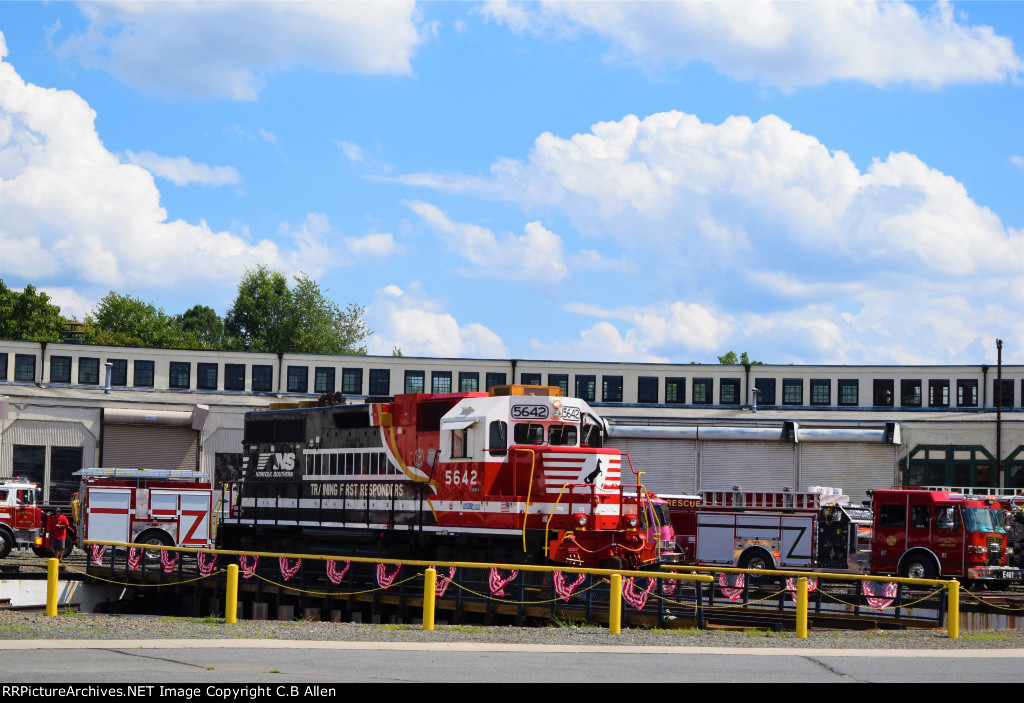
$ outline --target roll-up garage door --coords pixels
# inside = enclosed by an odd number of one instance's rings
[[[660,439],[614,438],[610,444],[629,456],[634,470],[646,472],[641,481],[650,492],[669,494],[690,494],[696,490],[696,442],[692,440]],[[627,462],[624,458],[622,473],[624,483],[631,480]]]
[[[840,488],[855,504],[867,499],[867,490],[890,488],[896,481],[896,468],[897,458],[896,445],[879,443],[873,444],[858,442],[817,442],[813,443],[801,443],[799,451],[800,476],[799,489],[804,491],[810,486],[824,486]]]
[[[796,468],[794,443],[737,440],[733,441],[702,441],[700,449],[700,490],[727,490],[737,485],[746,490],[780,490],[788,486],[795,486]]]
[[[102,462],[103,467],[197,470],[198,432],[189,427],[150,425],[143,426],[137,425],[104,423]]]

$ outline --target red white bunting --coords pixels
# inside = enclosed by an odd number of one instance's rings
[[[337,567],[338,561],[336,560],[327,560],[326,565],[326,569],[328,578],[333,585],[338,585],[346,575],[351,565],[351,561],[347,560],[344,562],[345,566],[340,572]]]
[[[290,565],[288,557],[279,557],[279,568],[283,578],[286,582],[291,580],[301,567],[302,561],[301,559],[296,559],[295,565]]]
[[[393,565],[395,566],[394,571],[389,574],[387,570],[388,565],[381,563],[377,563],[376,572],[378,585],[386,590],[391,587],[397,578],[402,566],[400,563]]]
[[[491,593],[496,597],[504,597],[504,586],[508,584],[518,576],[518,570],[513,570],[507,577],[503,577],[497,567],[491,567],[489,577],[489,585]]]
[[[202,577],[206,577],[212,574],[215,568],[217,558],[217,554],[206,555],[203,551],[197,551],[197,559],[199,572]],[[209,561],[204,560],[207,556],[209,557]]]
[[[167,550],[160,550],[160,560],[163,571],[168,574],[172,573],[177,565],[179,557],[179,552],[170,552]]]
[[[790,592],[792,598],[795,602],[797,599],[796,591],[797,587],[797,578],[786,578],[786,587]],[[807,591],[808,595],[816,591],[818,587],[818,578],[807,578]]]
[[[243,578],[247,580],[252,578],[256,573],[258,562],[258,556],[239,555],[239,567],[242,574]]]
[[[553,577],[554,589],[556,593],[563,601],[568,602],[571,598],[576,588],[584,582],[586,578],[586,573],[581,573],[577,574],[575,580],[570,583],[567,583],[565,575],[562,571],[555,571]]]
[[[624,599],[637,610],[643,609],[650,594],[657,584],[657,579],[648,577],[646,589],[638,589],[635,584],[635,579],[631,577],[624,580],[622,588],[622,594]]]
[[[729,574],[723,573],[719,575],[718,582],[719,587],[723,595],[731,601],[735,602],[739,601],[743,594],[745,583],[745,574]]]
[[[456,567],[449,567],[447,577],[437,574],[435,582],[435,596],[440,598],[444,596],[456,573]],[[430,566],[436,570],[436,567]]]
[[[129,549],[128,558],[128,565],[131,570],[138,570],[141,559],[144,549],[133,547]]]
[[[665,595],[672,595],[676,593],[678,586],[678,581],[675,579],[666,579],[663,585],[662,592]]]
[[[92,544],[90,550],[92,563],[96,566],[102,566],[102,562],[106,547],[103,545]]]
[[[898,583],[894,582],[878,582],[865,580],[861,582],[861,588],[864,595],[869,606],[877,610],[883,610],[891,605],[894,601],[898,593]]]

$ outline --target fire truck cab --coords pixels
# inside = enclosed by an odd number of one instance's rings
[[[41,505],[42,491],[38,485],[23,477],[0,478],[0,558],[4,558],[15,548],[31,548],[39,556],[51,556],[49,549],[50,523],[56,516],[53,508]],[[65,554],[73,548],[74,538],[74,529],[70,527]]]
[[[958,577],[974,580],[1015,580],[1020,578],[1020,571],[1007,564],[1007,548],[1002,509],[994,499],[941,490],[919,490],[905,487],[889,490],[875,490],[872,496],[872,507],[875,527],[872,549],[873,572],[898,574],[915,578]]]
[[[209,547],[212,543],[213,492],[209,477],[201,472],[182,470],[155,469],[87,468],[75,473],[81,477],[79,498],[81,523],[78,535],[81,541],[137,543],[165,546]]]

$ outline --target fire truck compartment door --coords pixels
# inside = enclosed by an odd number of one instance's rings
[[[704,515],[699,513],[697,520],[697,562],[726,563],[732,564],[733,560],[733,548],[735,532],[735,516]]]
[[[88,499],[88,520],[85,538],[102,542],[130,542],[129,532],[131,503],[132,494],[130,490],[105,489],[90,489]]]
[[[810,567],[812,563],[812,543],[814,527],[814,520],[809,517],[783,517],[782,522],[782,532],[780,562],[780,567]]]
[[[176,538],[176,543],[181,546],[204,546],[210,543],[210,518],[212,507],[212,494],[208,491],[169,490],[153,489],[151,498],[153,518],[161,522],[173,521],[177,526],[177,536],[171,525],[165,525],[165,529]]]

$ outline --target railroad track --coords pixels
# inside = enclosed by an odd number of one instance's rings
[[[0,561],[0,579],[46,579],[48,559],[35,555],[31,550],[14,550],[5,558]],[[78,572],[85,572],[87,564],[87,555],[82,551],[76,548],[63,562],[63,564],[75,568],[75,572],[62,570],[62,578],[78,579],[83,577]]]

